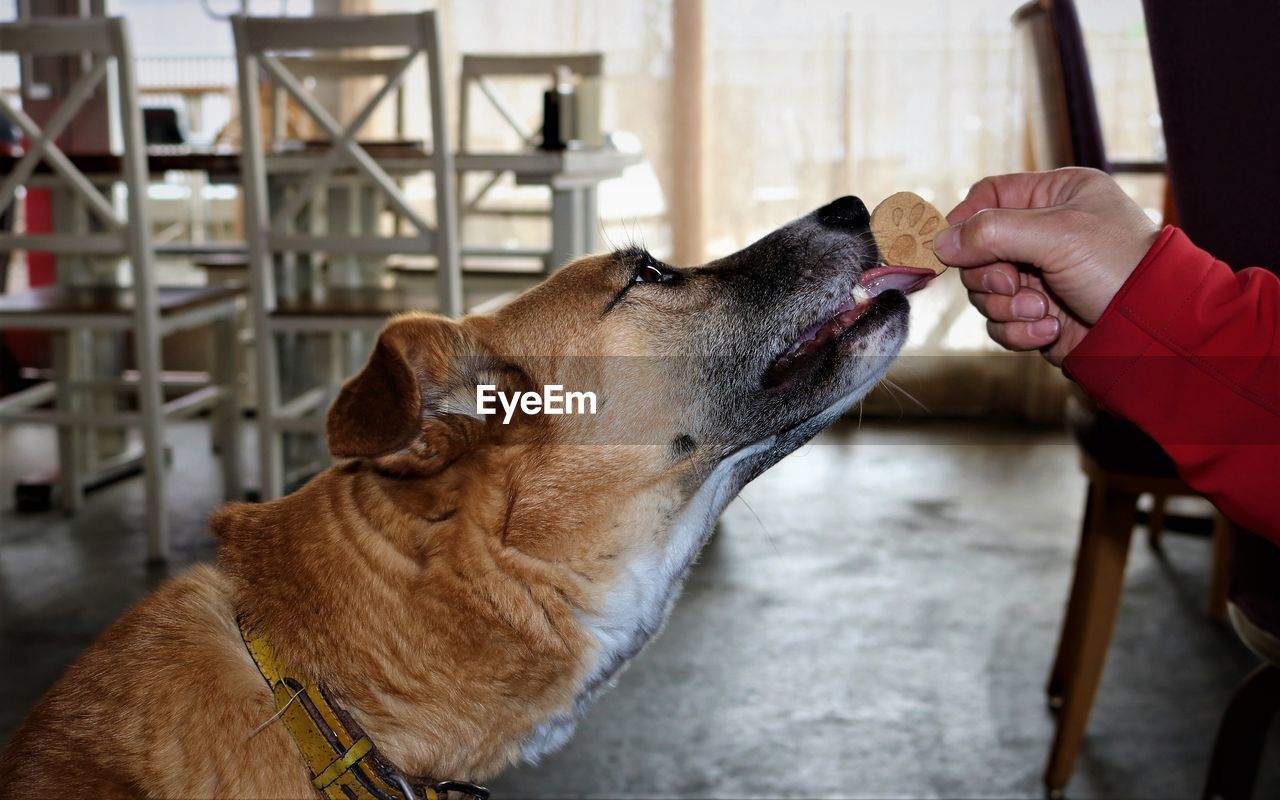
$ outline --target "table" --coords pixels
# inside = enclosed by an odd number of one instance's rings
[[[582,255],[599,249],[598,186],[602,181],[621,176],[626,168],[643,162],[644,154],[607,149],[549,151],[533,149],[519,152],[468,152],[455,155],[455,169],[460,175],[469,172],[512,172],[519,185],[547,185],[552,191],[552,243],[550,262],[554,268]],[[155,176],[168,171],[205,172],[211,182],[239,183],[240,152],[229,149],[201,150],[177,146],[148,147],[148,166]],[[428,170],[430,153],[418,142],[370,142],[362,145],[390,175],[405,175]],[[271,153],[272,171],[306,171],[310,162],[325,150],[321,143],[305,143],[296,150]],[[69,155],[73,164],[88,175],[116,175],[120,173],[122,158],[115,154],[83,153]],[[18,157],[0,155],[0,174],[12,168]],[[36,174],[49,174],[48,166],[41,163]],[[243,251],[243,244],[229,245],[230,249]]]
[[[607,149],[550,151],[530,150],[519,152],[489,153],[462,153],[455,157],[456,172],[512,172],[518,185],[548,185],[552,194],[552,244],[549,262],[553,268],[599,248],[598,187],[601,181],[621,176],[627,167],[643,162],[643,154]],[[242,154],[232,149],[199,150],[180,146],[148,147],[148,168],[154,176],[170,171],[203,172],[212,183],[239,183]],[[362,145],[389,174],[403,176],[429,171],[429,152],[418,142],[377,142]],[[270,170],[277,173],[306,172],[328,147],[322,143],[301,143],[296,149],[269,154]],[[94,181],[113,181],[122,173],[122,157],[107,153],[68,154],[73,165]],[[157,248],[169,255],[208,256],[222,254],[237,256],[246,250],[243,242],[187,243]],[[358,268],[351,268],[336,292],[358,292],[365,283]],[[336,209],[336,217],[353,217],[351,224],[358,226],[377,223],[343,205]],[[30,184],[44,183],[53,177],[47,163],[39,164]],[[19,158],[0,154],[0,174],[12,169]],[[340,168],[334,172],[334,178],[359,180],[354,168]],[[429,297],[414,298],[416,305],[429,306]]]
[[[519,185],[547,185],[552,191],[552,244],[550,263],[554,269],[577,257],[599,249],[598,188],[600,182],[621,176],[626,168],[643,162],[644,154],[607,149],[547,151],[531,149],[526,151],[499,153],[467,152],[455,155],[455,168],[460,175],[469,172],[512,172]]]

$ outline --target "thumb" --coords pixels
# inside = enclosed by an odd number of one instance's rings
[[[935,240],[935,251],[939,259],[950,266],[963,267],[983,266],[999,261],[1030,264],[1042,269],[1046,268],[1045,262],[1061,249],[1060,241],[1063,234],[1063,226],[1055,208],[1035,209],[987,209],[977,212],[966,220],[939,233]]]

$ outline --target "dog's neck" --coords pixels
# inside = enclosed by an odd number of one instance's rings
[[[569,502],[577,487],[550,488],[540,481],[536,503],[523,497],[514,463],[527,463],[527,455],[499,448],[425,478],[409,479],[382,476],[370,463],[350,462],[325,472],[289,498],[261,506],[237,506],[215,518],[222,566],[237,580],[239,610],[268,633],[275,648],[294,669],[323,685],[357,720],[387,757],[405,772],[478,781],[518,758],[546,720],[574,706],[596,663],[600,643],[581,621],[606,602],[599,594],[617,565],[606,559],[593,564],[594,551],[552,546],[557,531],[605,524],[593,509],[608,507],[608,497],[589,507]],[[571,541],[591,542],[579,532]]]

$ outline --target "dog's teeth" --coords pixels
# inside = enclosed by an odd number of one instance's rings
[[[872,299],[873,295],[865,288],[859,284],[857,284],[853,287],[852,296],[857,303],[862,303]]]

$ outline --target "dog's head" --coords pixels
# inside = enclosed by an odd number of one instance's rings
[[[584,673],[579,706],[661,626],[689,566],[725,505],[745,483],[795,449],[857,402],[884,374],[907,336],[908,305],[904,294],[928,282],[929,271],[882,267],[863,202],[847,196],[786,225],[737,253],[698,267],[670,267],[638,247],[576,261],[494,313],[455,321],[424,315],[403,316],[386,327],[365,370],[346,383],[327,420],[330,446],[335,456],[361,459],[383,472],[427,476],[458,487],[457,474],[473,473],[463,501],[494,504],[493,541],[565,568],[571,587],[557,586],[599,645]],[[595,394],[595,413],[528,413],[529,407],[483,415],[477,409],[477,386],[546,396],[545,387]],[[523,751],[531,758],[562,741],[576,715],[564,712],[535,730]]]
[[[400,317],[385,329],[366,368],[344,387],[328,418],[329,443],[336,457],[379,458],[390,468],[432,471],[482,447],[504,445],[589,445],[596,449],[593,470],[608,473],[611,461],[624,460],[634,487],[680,475],[693,486],[734,453],[765,443],[776,461],[868,392],[884,373],[906,338],[908,307],[903,293],[924,284],[930,272],[885,269],[868,230],[868,211],[859,199],[847,196],[785,226],[735,254],[698,267],[672,267],[636,247],[578,260],[493,314],[454,321],[419,313]],[[505,411],[497,394],[539,393],[549,386],[595,395],[595,414],[584,397],[566,413]],[[477,386],[491,386],[488,415],[477,412]]]

